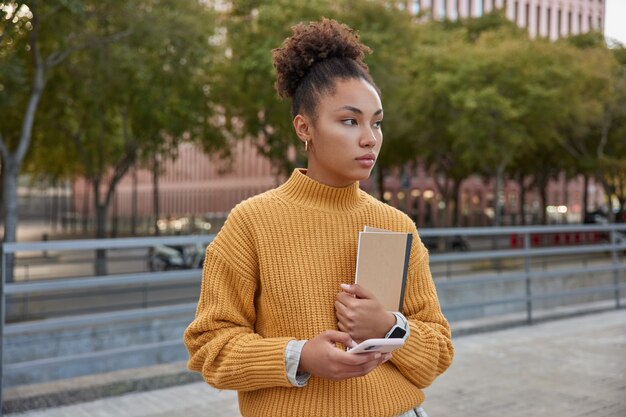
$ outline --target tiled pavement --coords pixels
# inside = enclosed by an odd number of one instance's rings
[[[424,405],[431,417],[461,417],[478,415],[482,417],[520,417],[535,416],[568,417],[573,416],[626,417],[626,310],[616,310],[522,327],[455,338],[456,357],[452,367],[426,390],[427,399]],[[202,383],[193,383],[185,385],[139,393],[134,393],[83,403],[10,415],[16,417],[229,417],[239,416],[235,393],[228,391],[217,391]]]

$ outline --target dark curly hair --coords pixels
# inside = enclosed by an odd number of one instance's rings
[[[292,99],[292,118],[301,112],[314,117],[318,99],[322,94],[333,93],[336,79],[362,78],[372,85],[380,96],[380,91],[369,74],[367,65],[362,61],[366,53],[371,53],[371,49],[360,42],[358,34],[348,26],[331,19],[324,18],[318,22],[302,23],[292,27],[293,35],[285,40],[282,47],[272,50],[273,63],[277,73],[275,87],[279,97]]]

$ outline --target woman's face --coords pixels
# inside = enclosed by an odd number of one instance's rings
[[[374,87],[361,78],[336,81],[334,94],[325,94],[318,101],[315,120],[299,114],[294,120],[294,125],[300,138],[304,140],[308,139],[308,176],[323,184],[335,187],[345,187],[357,181],[368,178],[380,151],[383,137],[381,127],[383,112],[380,98]]]

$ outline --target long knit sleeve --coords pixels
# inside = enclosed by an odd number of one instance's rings
[[[411,335],[406,342],[404,347],[394,353],[392,361],[404,376],[421,389],[430,385],[438,375],[442,373],[450,366],[454,354],[449,325],[441,311],[429,267],[428,252],[421,242],[414,229],[414,234],[405,299],[404,312],[408,320],[411,331]]]
[[[244,232],[235,213],[219,237],[207,249],[201,291],[195,319],[187,328],[184,339],[190,354],[189,369],[201,372],[205,380],[211,385],[220,389],[231,389],[241,391],[247,391],[270,387],[291,386],[286,374],[284,353],[286,345],[291,338],[264,338],[255,332],[254,327],[256,319],[254,300],[256,290],[255,269],[251,242],[244,239],[249,235]]]

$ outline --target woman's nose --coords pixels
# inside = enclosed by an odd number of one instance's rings
[[[365,147],[374,147],[376,144],[377,140],[376,136],[376,132],[373,129],[369,128],[365,128],[361,140],[361,145]]]

